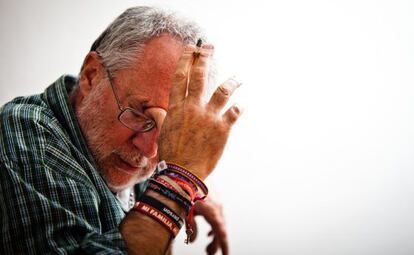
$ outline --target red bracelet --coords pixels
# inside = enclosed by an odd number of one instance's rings
[[[186,177],[181,174],[179,174],[175,172],[170,171],[166,170],[168,171],[165,171],[165,174],[171,177],[175,177],[180,179],[186,182],[191,185],[196,192],[198,192],[198,189],[196,185],[190,180]]]
[[[153,179],[156,181],[166,187],[178,193],[180,192],[173,186],[168,182],[162,178],[159,178],[159,176],[157,176]]]
[[[145,203],[141,202],[137,202],[133,208],[136,211],[146,215],[160,223],[163,226],[175,237],[178,233],[180,229],[177,225],[164,214],[158,210],[151,206]]]
[[[200,187],[203,192],[206,197],[208,193],[208,189],[207,187],[202,180],[185,168],[181,166],[174,163],[168,162],[167,161],[168,170],[176,172],[186,177],[198,187]]]
[[[190,197],[191,201],[194,201],[196,197],[197,190],[195,190],[192,186],[192,185],[185,181],[177,177],[169,176],[169,178],[178,184]]]
[[[193,200],[189,194],[174,180],[168,176],[166,175],[157,175],[155,180],[157,181],[166,187],[178,193],[190,201],[192,201]]]
[[[187,179],[188,181],[201,189],[203,193],[202,197],[198,196],[191,202],[195,203],[197,201],[205,199],[208,193],[208,189],[204,182],[190,171],[179,165],[170,162],[166,163],[165,161],[161,161],[158,165],[158,171],[161,171],[160,174],[167,174],[170,178],[177,176],[172,176],[167,173],[175,173],[182,177],[183,183]],[[187,237],[184,243],[188,244],[192,234],[194,233],[191,227],[190,222],[193,220],[194,206],[192,206],[189,211],[186,221],[186,231]],[[182,188],[184,187],[180,185]]]

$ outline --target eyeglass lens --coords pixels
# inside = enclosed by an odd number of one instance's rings
[[[119,119],[124,125],[133,130],[138,131],[147,131],[154,127],[155,126],[155,122],[153,120],[149,119],[142,115],[135,112],[131,109],[127,108],[120,114]]]

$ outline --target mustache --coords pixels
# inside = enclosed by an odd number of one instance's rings
[[[134,167],[144,168],[144,169],[148,167],[149,165],[149,159],[146,157],[142,156],[142,154],[138,153],[134,153],[128,152],[124,150],[120,149],[115,149],[117,150],[113,150],[112,153],[120,157],[121,159],[129,164]]]

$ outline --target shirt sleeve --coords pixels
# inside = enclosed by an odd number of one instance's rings
[[[1,152],[0,157],[0,215],[1,235],[0,254],[126,254],[125,245],[118,227],[123,215],[119,212],[114,212],[107,202],[109,198],[102,197],[88,174],[82,172],[82,166],[73,159],[71,150],[56,134],[56,130],[50,130],[55,119],[49,118],[39,109],[17,109],[13,109],[13,114],[8,115],[3,112],[1,116],[0,131]],[[113,221],[107,214],[117,215]]]

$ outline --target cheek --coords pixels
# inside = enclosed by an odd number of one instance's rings
[[[116,106],[116,109],[108,107],[104,104],[99,108],[99,112],[96,113],[95,120],[95,125],[99,125],[100,135],[102,140],[111,145],[117,147],[123,144],[125,144],[132,134],[132,131],[127,128],[118,120],[119,110]]]
[[[84,100],[77,110],[78,120],[85,138],[93,155],[99,161],[110,154],[115,149],[127,140],[129,134],[118,120],[117,117],[119,113],[118,107],[109,99],[112,99],[111,95],[103,88],[98,88],[94,91],[86,98]]]

